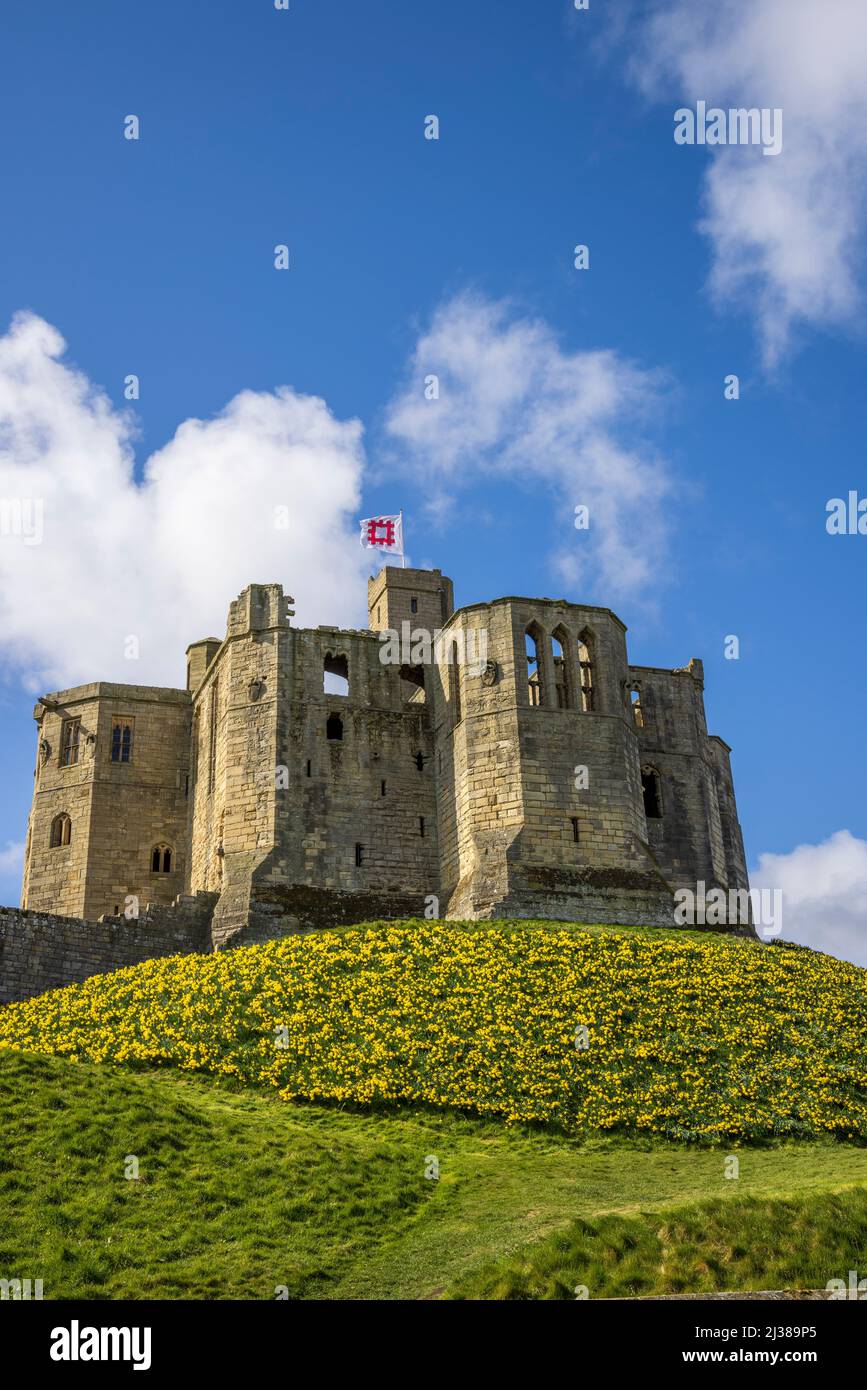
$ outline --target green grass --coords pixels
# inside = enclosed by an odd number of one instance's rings
[[[813,1191],[784,1198],[741,1196],[626,1216],[617,1214],[572,1222],[566,1229],[505,1260],[492,1262],[460,1280],[450,1292],[452,1298],[498,1300],[574,1300],[577,1296],[617,1298],[732,1291],[826,1288],[830,1279],[847,1280],[849,1270],[867,1268],[867,1189],[855,1187],[836,1192]]]
[[[591,928],[536,922],[474,924],[410,921],[366,923],[340,933],[312,933],[219,953],[158,958],[0,1009],[0,1045],[73,1059],[208,1073],[295,1100],[388,1109],[421,1104],[515,1124],[532,1123],[572,1135],[656,1135],[676,1142],[713,1143],[835,1136],[843,1142],[867,1142],[867,1066],[861,1041],[867,1033],[867,971],[804,948],[767,946],[708,932]]]
[[[739,1149],[740,1180],[724,1178],[725,1150],[690,1149],[673,1144],[607,1139],[585,1142],[452,1115],[433,1115],[410,1109],[384,1117],[280,1102],[274,1097],[167,1070],[124,1072],[114,1067],[2,1049],[0,1053],[0,1277],[42,1278],[47,1298],[273,1298],[280,1284],[295,1298],[430,1298],[450,1295],[550,1297],[592,1280],[592,1295],[646,1289],[659,1282],[663,1248],[667,1281],[722,1280],[721,1288],[826,1280],[867,1262],[867,1149],[827,1141]],[[140,1181],[124,1178],[125,1159],[133,1153],[140,1161]],[[425,1160],[434,1154],[440,1163],[440,1181],[425,1178]]]

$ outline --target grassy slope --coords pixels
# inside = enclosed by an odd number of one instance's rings
[[[860,1186],[832,1192],[819,1188],[783,1197],[741,1196],[626,1216],[615,1214],[577,1221],[524,1250],[476,1270],[459,1280],[449,1296],[467,1299],[574,1299],[583,1285],[583,1296],[626,1297],[767,1289],[826,1289],[831,1278],[847,1282],[848,1271],[862,1269],[867,1261],[867,1188]]]
[[[867,972],[807,949],[770,947],[702,933],[565,929],[557,924],[370,923],[341,933],[322,932],[211,955],[158,959],[0,1009],[0,1041],[30,1051],[129,1065],[161,1065],[231,1077],[250,1087],[276,1090],[284,1099],[386,1106],[421,1103],[514,1122],[537,1122],[573,1134],[655,1134],[680,1142],[834,1135],[844,1140],[867,1142],[867,1068],[862,1041],[867,1032]]]
[[[741,1175],[737,1183],[723,1178],[724,1151],[601,1140],[591,1144],[461,1118],[408,1111],[387,1118],[283,1104],[267,1094],[232,1092],[214,1083],[169,1071],[125,1073],[111,1067],[0,1050],[0,1275],[44,1279],[46,1297],[143,1298],[272,1298],[277,1284],[287,1284],[292,1297],[432,1298],[464,1280],[464,1290],[478,1296],[557,1296],[558,1281],[580,1282],[575,1271],[598,1270],[594,1295],[623,1290],[609,1275],[628,1270],[637,1289],[660,1256],[651,1236],[660,1226],[635,1214],[714,1197],[719,1212],[687,1225],[670,1272],[725,1282],[725,1269],[755,1288],[765,1284],[762,1248],[751,1264],[736,1251],[773,1237],[785,1254],[781,1232],[802,1224],[791,1251],[789,1279],[778,1254],[773,1277],[796,1283],[829,1263],[825,1278],[865,1264],[863,1193],[850,1191],[837,1206],[816,1204],[815,1195],[867,1183],[867,1149],[838,1144],[795,1143],[740,1151]],[[744,1198],[804,1193],[819,1220],[807,1223],[805,1204],[776,1212],[763,1204],[744,1215]],[[524,1286],[515,1248],[533,1241],[544,1281]],[[570,1222],[616,1212],[634,1225],[603,1225],[595,1245]],[[128,1182],[122,1174],[128,1153],[140,1159],[141,1182]],[[711,1233],[712,1256],[703,1275],[695,1266],[695,1246],[707,1245]],[[425,1157],[434,1153],[440,1162],[440,1182],[424,1179]],[[647,1255],[625,1258],[635,1239]]]

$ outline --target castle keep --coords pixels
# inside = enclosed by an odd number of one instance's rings
[[[207,908],[211,945],[254,940],[287,931],[386,917],[530,918],[671,925],[676,887],[748,887],[727,744],[706,732],[701,661],[676,670],[629,665],[624,625],[609,609],[513,596],[454,610],[452,583],[438,571],[386,567],[368,583],[368,629],[294,628],[290,600],[278,584],[251,584],[230,606],[225,638],[204,638],[188,647],[185,691],[99,682],[44,696],[37,705],[38,757],[25,857],[22,907],[70,918],[141,917],[179,900],[178,913]]]

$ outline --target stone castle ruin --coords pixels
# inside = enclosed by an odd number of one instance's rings
[[[385,567],[368,583],[368,629],[293,628],[291,602],[279,584],[252,584],[230,605],[226,638],[204,638],[188,647],[186,690],[98,682],[45,696],[37,703],[38,757],[26,846],[21,914],[0,927],[0,965],[16,932],[24,950],[28,917],[39,918],[43,954],[58,916],[76,925],[68,977],[92,973],[89,927],[99,923],[109,957],[116,938],[117,966],[138,948],[157,955],[161,932],[169,949],[212,949],[306,929],[394,917],[535,918],[671,926],[677,887],[748,888],[727,744],[706,732],[701,661],[673,670],[629,665],[625,627],[610,609],[511,596],[454,610],[452,582],[439,571]]]

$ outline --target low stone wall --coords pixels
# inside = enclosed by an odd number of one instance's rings
[[[171,906],[151,906],[136,920],[106,917],[95,922],[20,909],[0,908],[0,1004],[27,998],[100,974],[157,957],[210,951],[210,923],[217,894],[201,893],[193,897],[181,897]]]

